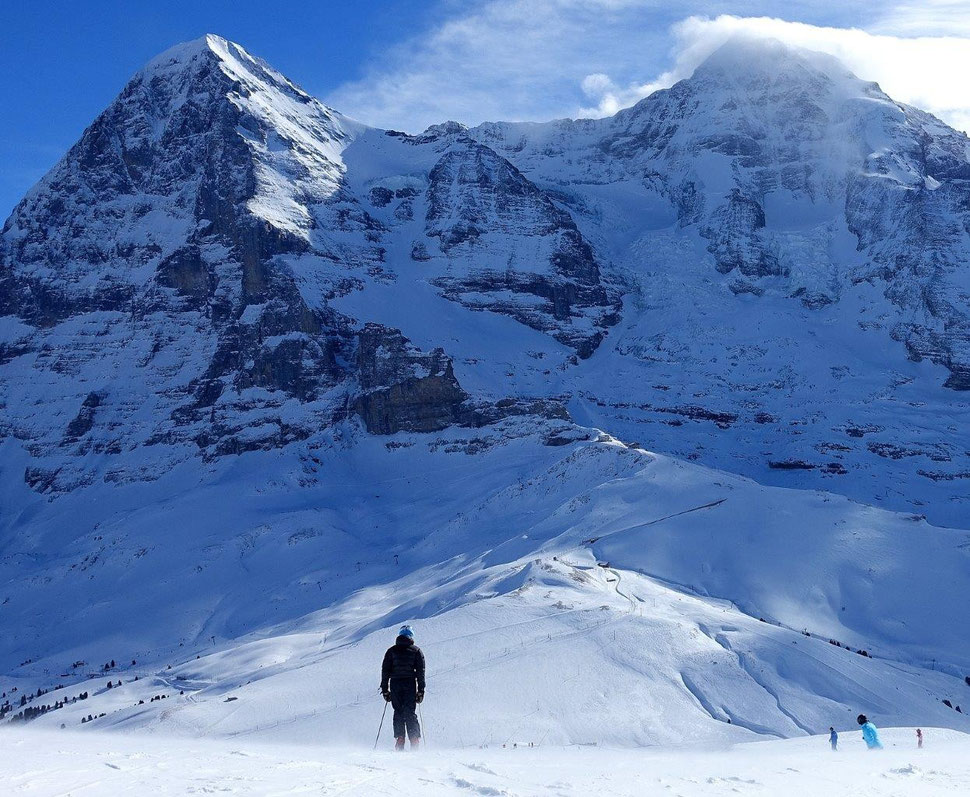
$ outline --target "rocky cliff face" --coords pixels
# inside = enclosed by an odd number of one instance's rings
[[[135,77],[50,174],[20,204],[4,227],[1,302],[4,312],[26,325],[14,334],[21,356],[5,377],[13,389],[29,390],[29,381],[46,380],[54,402],[45,418],[14,412],[12,426],[42,454],[62,435],[59,421],[76,401],[85,424],[70,423],[65,438],[85,450],[106,448],[97,438],[111,428],[109,449],[131,450],[134,446],[194,444],[208,454],[234,453],[264,444],[280,445],[306,435],[302,424],[283,421],[279,410],[289,399],[311,404],[346,377],[337,359],[353,337],[343,318],[305,305],[291,275],[274,263],[280,255],[314,250],[312,203],[338,203],[341,169],[338,151],[348,136],[337,116],[235,45],[212,37],[162,54]],[[97,413],[84,413],[91,395],[100,396]]]
[[[970,505],[969,445],[961,433],[970,382],[970,162],[967,139],[926,114],[901,105],[830,59],[771,43],[732,42],[684,81],[608,119],[528,124],[438,125],[417,136],[364,128],[321,104],[239,46],[208,36],[158,57],[136,76],[65,157],[17,207],[0,236],[0,434],[26,457],[25,479],[37,492],[59,493],[92,484],[151,479],[180,463],[288,447],[323,430],[351,425],[379,435],[438,431],[455,424],[475,427],[522,415],[597,426],[622,438],[775,483],[840,490],[860,499],[931,510],[948,520]]]
[[[924,112],[894,102],[875,84],[858,79],[830,57],[764,41],[735,40],[711,56],[690,78],[606,120],[553,123],[545,126],[483,125],[471,134],[497,148],[539,183],[580,185],[586,181],[625,183],[636,180],[646,205],[661,204],[662,216],[675,215],[681,227],[695,229],[707,242],[706,249],[734,292],[753,293],[782,289],[812,306],[836,301],[856,283],[870,281],[892,305],[891,337],[904,343],[911,357],[925,357],[947,368],[946,387],[965,390],[970,316],[965,270],[970,224],[970,148],[967,138]]]
[[[359,336],[357,363],[361,392],[353,405],[369,432],[376,434],[393,434],[401,431],[424,432],[439,431],[462,421],[462,406],[468,397],[455,379],[452,363],[440,347],[429,353],[420,352],[398,332],[372,323],[365,326]]]
[[[473,309],[504,313],[535,329],[551,334],[555,339],[572,348],[583,358],[589,357],[602,340],[606,329],[618,321],[619,302],[604,286],[594,252],[569,216],[504,158],[460,132],[452,133],[456,143],[446,151],[429,173],[426,235],[438,241],[438,248],[448,263],[447,273],[434,281],[446,297]]]

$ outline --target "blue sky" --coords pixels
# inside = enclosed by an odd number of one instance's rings
[[[47,171],[144,63],[168,46],[212,32],[236,41],[339,110],[368,123],[413,131],[449,118],[472,124],[489,119],[535,119],[608,114],[688,74],[701,59],[736,29],[754,31],[836,54],[861,76],[879,81],[892,96],[932,111],[962,130],[970,123],[970,0],[705,0],[360,0],[307,2],[143,0],[70,2],[0,0],[0,79],[3,112],[0,116],[0,218],[4,218],[27,189]]]

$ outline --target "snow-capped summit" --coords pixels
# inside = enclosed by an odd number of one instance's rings
[[[857,80],[850,70],[837,58],[829,54],[804,48],[784,41],[747,32],[736,32],[700,63],[691,78],[717,73],[723,81],[749,84],[766,78],[780,82],[791,80],[800,80],[814,81],[820,74],[834,80]]]
[[[145,73],[160,74],[176,71],[183,71],[186,67],[203,60],[215,61],[224,64],[228,70],[232,70],[240,77],[247,73],[253,76],[260,74],[276,82],[292,85],[288,79],[261,59],[254,57],[240,45],[215,34],[209,33],[192,40],[179,43],[160,53],[149,61],[141,71]]]
[[[274,90],[297,99],[302,103],[320,105],[320,103],[263,60],[253,56],[240,45],[213,34],[207,34],[194,40],[175,45],[149,61],[133,80],[148,80],[174,78],[179,79],[200,71],[205,71],[215,65],[230,79],[251,91]]]
[[[239,45],[215,34],[206,34],[196,39],[176,44],[156,56],[145,65],[142,71],[149,73],[161,73],[184,70],[186,66],[202,59],[231,57],[230,50],[245,62],[254,63],[255,59]]]

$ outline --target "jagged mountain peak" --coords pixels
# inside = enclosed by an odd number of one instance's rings
[[[221,72],[237,86],[249,91],[274,89],[302,103],[318,106],[322,104],[262,59],[252,55],[240,45],[215,34],[207,34],[199,38],[173,46],[149,61],[132,80],[163,78],[189,75],[206,70],[214,64],[218,66]]]
[[[213,56],[218,57],[220,53],[227,53],[230,48],[251,58],[247,52],[239,45],[215,34],[208,33],[195,39],[178,43],[163,51],[147,62],[144,68],[145,71],[180,69],[193,62],[201,56],[206,57]]]
[[[55,230],[63,230],[92,214],[106,217],[104,226],[80,260],[102,265],[99,269],[83,269],[90,279],[117,255],[118,233],[137,224],[149,205],[158,208],[170,221],[147,232],[152,247],[163,257],[193,232],[172,223],[194,205],[206,220],[213,221],[212,209],[203,211],[199,204],[231,202],[239,210],[263,220],[285,234],[308,238],[314,222],[306,206],[336,193],[343,170],[340,154],[348,141],[365,128],[329,109],[264,62],[228,40],[211,34],[166,50],[137,72],[58,164],[28,194],[9,218],[4,230],[18,260],[26,263],[37,257],[51,261],[51,236],[35,227],[38,217],[51,221]],[[103,212],[108,202],[117,204],[109,213]]]
[[[200,38],[174,46],[154,58],[131,79],[118,100],[133,92],[144,91],[151,93],[163,92],[167,85],[175,85],[169,111],[177,111],[183,102],[200,100],[200,93],[209,95],[209,101],[227,101],[272,128],[284,141],[318,135],[317,125],[324,120],[324,137],[339,137],[364,128],[326,106],[262,59],[252,55],[239,44],[213,34],[207,34]],[[257,132],[244,123],[240,134]]]

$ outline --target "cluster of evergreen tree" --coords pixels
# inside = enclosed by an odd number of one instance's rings
[[[18,721],[28,721],[54,710],[60,709],[69,704],[73,704],[80,700],[86,700],[90,694],[86,691],[82,692],[76,696],[69,699],[65,698],[54,702],[36,705],[28,705],[34,700],[47,694],[52,690],[45,690],[39,688],[35,694],[22,694],[19,703],[20,711],[11,717],[11,722]],[[13,714],[13,707],[8,698],[0,707],[0,720],[5,719],[8,714]],[[54,691],[61,690],[64,686],[57,686]]]
[[[88,699],[89,693],[85,691],[70,699],[57,700],[52,703],[32,704],[34,700],[47,694],[52,690],[39,688],[34,694],[23,693],[20,697],[19,704],[13,704],[5,691],[0,697],[0,721],[10,717],[10,721],[28,721],[69,704]],[[112,659],[99,667],[102,673],[108,672],[117,668],[116,660]],[[83,660],[77,660],[71,663],[71,668],[75,670],[86,667],[88,663]],[[106,683],[106,688],[110,689],[122,686],[120,678],[116,683],[110,680]],[[89,722],[98,717],[89,714],[82,722]],[[26,666],[33,663],[33,659],[26,659],[19,666]],[[136,659],[131,659],[131,667],[137,666]],[[52,689],[57,690],[63,689],[64,685],[58,685]],[[165,696],[157,696],[152,699],[160,699]],[[18,691],[14,687],[10,693]]]

